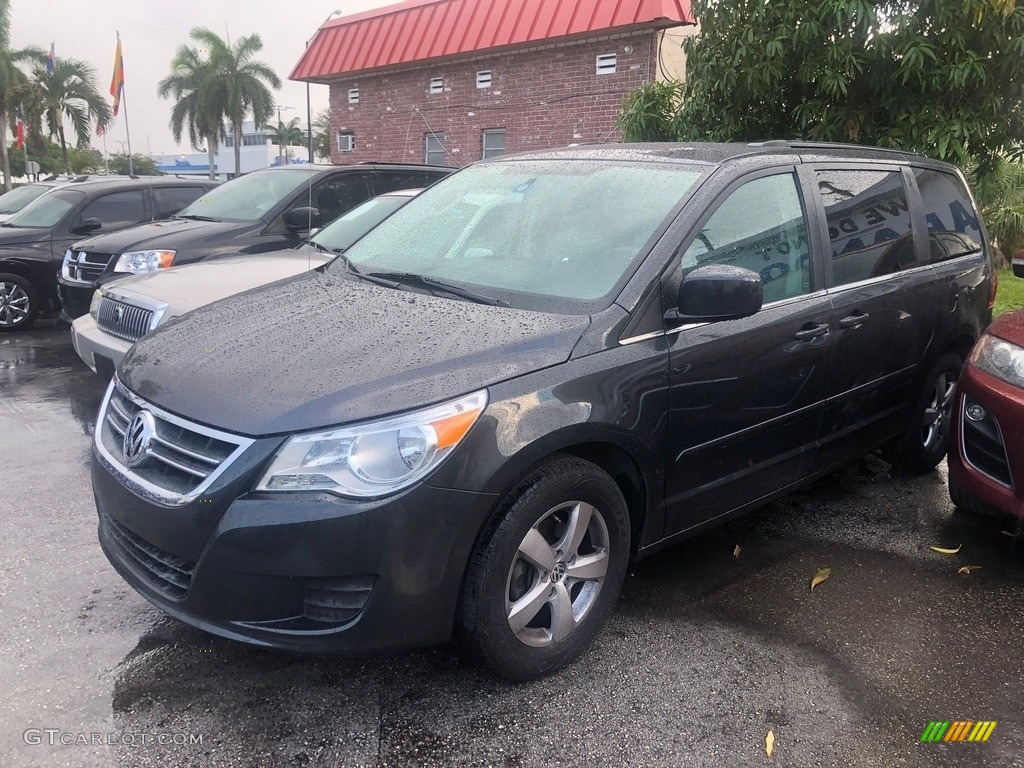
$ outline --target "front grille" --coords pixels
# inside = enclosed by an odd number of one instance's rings
[[[202,493],[254,441],[196,424],[163,411],[131,393],[115,378],[111,383],[99,414],[96,432],[96,446],[102,458],[124,479],[127,486],[139,495],[161,503],[176,506],[187,503]],[[149,414],[140,418],[139,427],[145,421],[153,431],[147,434],[134,466],[130,466],[125,456],[125,437],[137,415],[144,412]]]
[[[195,564],[175,556],[151,544],[130,531],[104,512],[100,512],[100,523],[107,540],[114,544],[125,561],[152,586],[173,599],[182,599],[188,591],[194,570]]]
[[[985,411],[985,417],[979,421],[970,420],[966,415],[968,407],[979,404],[969,396],[965,396],[961,407],[962,444],[964,456],[968,463],[985,475],[1005,486],[1012,488],[1013,483],[1000,425],[990,412]]]
[[[103,297],[100,302],[97,315],[97,324],[103,330],[121,339],[134,342],[149,332],[154,314],[153,310],[141,308],[122,301],[107,297]]]
[[[357,618],[369,599],[376,577],[367,577],[351,577],[335,579],[310,579],[306,586],[303,612],[303,616],[307,619],[319,622],[338,625],[347,623]]]
[[[68,250],[65,255],[62,270],[62,275],[65,280],[86,285],[91,284],[95,281],[105,272],[108,265],[113,256],[109,254],[99,254]]]

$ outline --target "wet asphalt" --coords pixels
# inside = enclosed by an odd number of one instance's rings
[[[945,491],[945,468],[923,477],[900,476],[874,455],[780,502],[633,565],[615,615],[591,653],[558,676],[517,686],[487,676],[444,647],[382,657],[347,659],[279,654],[206,635],[161,614],[123,583],[99,551],[88,471],[91,432],[104,385],[74,355],[67,329],[44,321],[32,332],[0,336],[0,766],[303,766],[307,765],[684,766],[1024,766],[1024,544],[1001,533],[1007,523],[955,513]],[[997,720],[988,743],[922,744],[919,737],[930,720]],[[831,577],[811,593],[809,581],[824,566]],[[933,553],[929,545],[963,546],[957,556]],[[775,735],[774,757],[764,755],[767,731]],[[964,564],[982,566],[968,575],[957,573]]]

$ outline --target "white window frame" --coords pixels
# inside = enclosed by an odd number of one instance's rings
[[[493,74],[492,70],[481,70],[476,72],[476,85],[477,89],[487,89],[492,87]]]
[[[348,89],[348,104],[353,105],[359,104],[360,100],[360,89],[357,87]]]
[[[353,131],[339,130],[336,135],[336,141],[337,151],[342,152],[354,152],[356,148],[355,141],[355,134]],[[348,146],[343,146],[342,138],[348,139],[345,143]]]
[[[595,65],[596,75],[602,75],[613,74],[617,73],[617,53],[610,53],[608,54],[601,54],[596,56]]]
[[[505,128],[496,128],[494,129],[486,129],[482,131],[482,159],[487,159],[491,157],[497,157],[503,155],[507,152],[507,132]],[[498,136],[502,136],[503,140],[500,151],[493,151],[496,149],[491,147],[489,155],[489,149],[487,145],[487,140],[489,136]]]
[[[446,164],[443,162],[439,165],[436,163],[431,163],[430,159],[432,154],[440,154],[443,159],[446,159],[448,154],[446,146],[446,138],[444,132],[432,132],[424,134],[424,164],[440,167]],[[439,144],[439,149],[431,151],[429,142],[431,138],[437,140]]]
[[[442,94],[444,91],[444,77],[434,77],[430,80],[428,93],[433,94]]]

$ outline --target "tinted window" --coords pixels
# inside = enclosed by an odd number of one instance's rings
[[[352,247],[347,255],[365,271],[402,271],[472,285],[520,306],[565,311],[584,309],[571,301],[586,302],[607,296],[679,201],[701,174],[694,169],[608,162],[514,161],[469,167],[435,185],[382,222]],[[344,266],[331,265],[331,270],[345,275]]]
[[[157,187],[152,189],[156,210],[155,219],[167,219],[193,202],[203,194],[204,189],[200,187],[186,187],[173,186],[169,187]]]
[[[102,196],[86,204],[77,219],[82,220],[93,217],[101,221],[103,231],[121,229],[144,222],[146,218],[143,191],[140,189],[113,193]]]
[[[298,204],[309,205],[319,210],[321,226],[329,223],[339,216],[372,196],[371,178],[369,174],[357,173],[351,173],[331,178],[313,187],[310,197]]]
[[[424,188],[446,176],[446,172],[432,171],[395,170],[393,171],[378,171],[378,178],[382,193],[401,190]]]
[[[345,250],[385,218],[408,202],[412,198],[402,195],[389,196],[385,195],[369,200],[340,216],[311,239],[329,250]]]
[[[258,171],[231,180],[211,190],[176,215],[180,217],[196,216],[206,218],[253,222],[259,220],[270,210],[278,205],[303,185],[308,184],[317,173],[313,170],[288,169],[283,170]]]
[[[914,267],[916,263],[907,198],[901,174],[897,172],[858,170],[830,170],[817,172],[818,187],[826,213],[832,256],[834,285],[842,285],[897,272]]]
[[[915,168],[914,173],[921,195],[929,233],[930,256],[933,263],[977,252],[981,249],[982,234],[980,222],[973,205],[962,184],[955,175],[938,171]]]
[[[810,269],[806,219],[794,174],[780,174],[750,181],[731,194],[708,220],[682,257],[683,273],[707,264],[723,264],[750,269],[760,274],[766,303],[808,293],[810,286]]]
[[[26,205],[48,191],[55,189],[52,185],[34,184],[29,184],[0,195],[0,214],[11,214],[21,210]]]
[[[15,214],[5,223],[9,226],[22,227],[52,227],[58,223],[77,205],[84,199],[85,195],[79,191],[67,190],[58,190],[42,196],[27,205],[19,212]]]

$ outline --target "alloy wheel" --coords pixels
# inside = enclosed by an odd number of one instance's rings
[[[519,545],[506,581],[505,601],[506,617],[514,635],[524,644],[535,647],[544,647],[563,640],[576,629],[596,603],[609,567],[609,532],[603,516],[594,506],[582,501],[568,501],[548,510],[528,532]]]
[[[31,302],[30,298],[23,288],[15,283],[7,282],[0,282],[0,326],[11,328],[21,324],[28,318],[31,307]]]
[[[948,372],[943,372],[936,380],[933,387],[929,404],[925,407],[922,432],[923,446],[927,452],[934,452],[946,438],[949,432],[953,402],[955,395],[957,381],[955,376]]]

